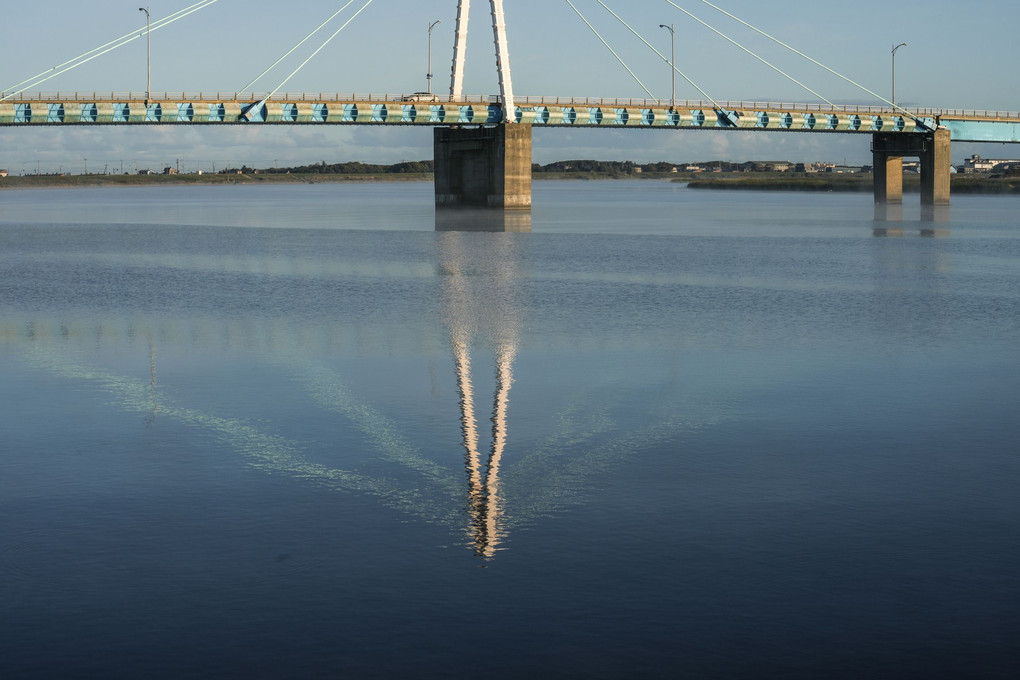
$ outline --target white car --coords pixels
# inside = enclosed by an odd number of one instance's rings
[[[428,92],[416,92],[409,95],[405,95],[402,97],[402,101],[409,102],[436,102],[440,101],[439,96]]]

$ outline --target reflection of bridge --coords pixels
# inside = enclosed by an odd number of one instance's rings
[[[514,96],[502,0],[489,0],[500,94],[493,97],[472,97],[462,93],[470,0],[459,0],[450,93],[442,96],[425,93],[386,95],[293,94],[281,92],[282,86],[270,92],[76,93],[30,93],[15,91],[0,94],[0,126],[77,125],[205,125],[250,124],[435,126],[436,206],[469,206],[529,209],[531,202],[531,132],[534,127],[578,127],[602,129],[702,129],[861,134],[873,136],[876,203],[899,203],[902,199],[902,157],[920,158],[923,205],[949,203],[950,141],[1020,143],[1020,113],[928,108],[908,109],[886,100],[843,76],[839,76],[887,103],[879,106],[718,101],[711,98],[668,58],[657,55],[706,97],[700,101]],[[156,23],[159,28],[218,1],[202,0],[194,5]],[[821,64],[736,17],[728,15],[829,71]],[[600,0],[600,4],[636,35],[634,29]],[[818,94],[769,63],[765,63],[813,94]],[[720,32],[723,37],[759,60],[764,60]],[[670,3],[702,24],[719,32],[677,5]],[[574,11],[591,27],[575,6]]]
[[[648,402],[637,417],[612,368],[594,363],[578,382],[556,379],[525,397],[517,351],[526,345],[529,355],[590,357],[593,361],[674,347],[677,333],[671,324],[634,335],[630,316],[597,332],[523,333],[529,317],[544,318],[558,306],[525,298],[533,283],[553,274],[586,289],[592,282],[589,273],[551,272],[529,252],[531,239],[472,233],[436,233],[423,240],[436,248],[415,267],[349,267],[341,247],[282,252],[236,248],[187,239],[148,258],[131,258],[129,253],[76,249],[72,259],[32,257],[32,275],[19,283],[27,295],[2,301],[0,348],[16,380],[33,380],[37,370],[81,399],[98,398],[113,418],[170,424],[199,432],[204,455],[223,454],[222,469],[236,463],[305,484],[370,497],[380,505],[450,529],[482,560],[497,556],[517,529],[585,501],[594,480],[630,457],[669,440],[682,430],[725,417],[719,395],[677,389],[668,369],[662,375],[663,398]],[[438,303],[421,314],[362,317],[335,303],[312,314],[296,301],[312,290],[346,290],[345,277],[370,283],[386,276],[392,290],[424,289]],[[364,368],[393,366],[394,357],[431,369],[435,362],[448,367],[435,404],[440,434],[427,443],[400,405],[421,383],[393,383]],[[248,287],[250,305],[229,297],[205,304],[186,292],[202,269],[216,269],[228,289],[255,274],[275,284],[290,282],[290,304],[264,305],[260,292],[274,285]],[[164,292],[169,280],[182,284],[171,305],[156,307],[126,294],[140,278],[111,276],[110,285],[67,293],[110,258]],[[678,272],[650,277],[644,270],[605,272],[606,281],[655,286],[692,281]],[[282,375],[288,387],[283,391],[303,401],[300,409],[275,411]],[[306,416],[326,429],[303,431]],[[50,290],[55,269],[66,288]],[[428,278],[406,287],[399,277]],[[23,244],[6,255],[23,260]],[[500,217],[525,218],[527,213],[495,213]],[[350,449],[338,452],[339,431]],[[346,365],[358,365],[357,373],[345,375]],[[205,375],[194,383],[197,367]]]

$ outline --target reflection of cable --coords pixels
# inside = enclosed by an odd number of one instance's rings
[[[662,445],[681,432],[720,422],[725,409],[701,396],[690,404],[661,401],[648,426],[621,432],[594,395],[580,395],[559,415],[560,430],[511,468],[504,471],[502,460],[506,439],[506,420],[513,354],[503,350],[498,358],[496,397],[494,401],[494,444],[487,467],[490,478],[475,485],[478,512],[470,537],[478,555],[491,558],[509,531],[584,502],[588,480],[649,448]],[[378,499],[381,504],[421,520],[456,530],[463,530],[462,486],[439,466],[413,453],[384,417],[355,402],[319,371],[307,370],[320,377],[319,382],[309,382],[310,392],[323,406],[345,414],[362,413],[355,421],[385,458],[424,475],[411,489],[403,488],[397,479],[368,476],[349,470],[313,463],[304,458],[302,445],[260,428],[245,419],[224,417],[178,406],[146,380],[120,376],[64,360],[57,352],[41,348],[38,342],[29,342],[24,354],[32,365],[65,379],[84,381],[113,396],[113,405],[126,411],[149,414],[155,403],[161,417],[214,434],[253,468],[341,492],[364,494]],[[620,403],[621,396],[616,389],[607,394],[607,403]],[[505,510],[505,499],[510,499],[514,509],[512,515]]]
[[[339,375],[323,367],[299,365],[291,368],[304,378],[305,387],[320,407],[339,414],[351,421],[386,459],[418,474],[447,492],[450,497],[456,497],[459,486],[447,469],[418,454],[410,443],[399,433],[395,424],[376,410],[352,397],[342,384]]]
[[[310,462],[303,457],[297,444],[280,436],[265,432],[245,420],[218,416],[173,405],[166,396],[159,396],[160,412],[164,417],[213,433],[240,455],[255,469],[312,482],[333,490],[363,493],[376,497],[385,505],[423,520],[452,527],[458,523],[458,514],[439,506],[433,496],[418,489],[402,490],[394,480],[374,477]],[[140,381],[60,360],[57,356],[33,348],[27,353],[32,363],[64,378],[89,382],[113,396],[117,406],[128,411],[147,413],[151,407],[147,386]]]

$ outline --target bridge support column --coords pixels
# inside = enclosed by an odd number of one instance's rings
[[[921,205],[948,205],[950,201],[951,159],[951,132],[947,129],[940,129],[935,131],[930,138],[926,138],[925,147],[920,155],[921,185]]]
[[[948,205],[950,201],[951,145],[951,132],[947,129],[939,129],[931,133],[923,134],[893,133],[877,133],[873,137],[874,196],[876,204],[902,203],[902,158],[907,157],[919,157],[921,169],[921,205]]]
[[[462,128],[436,128],[434,132],[435,198],[437,208],[482,207],[510,210],[530,210],[532,201],[532,126],[519,124],[505,124],[492,127]]]
[[[874,165],[874,195],[876,204],[901,204],[903,187],[902,164],[903,156],[886,156],[882,161],[875,152]]]

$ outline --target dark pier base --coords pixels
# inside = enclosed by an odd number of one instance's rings
[[[510,124],[491,127],[463,128],[435,128],[434,135],[435,180],[436,208],[489,208],[507,210],[531,210],[532,156],[532,129],[530,125]]]

